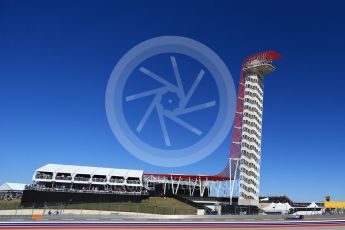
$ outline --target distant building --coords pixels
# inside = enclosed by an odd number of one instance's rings
[[[23,192],[25,188],[26,184],[18,183],[5,183],[0,186],[0,199],[7,199],[20,198],[23,193]]]

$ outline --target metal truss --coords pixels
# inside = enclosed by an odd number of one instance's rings
[[[205,194],[206,187],[208,192],[208,194],[206,195],[210,196],[211,186],[214,181],[209,180],[202,177],[190,176],[192,177],[181,176],[177,178],[176,179],[176,175],[156,176],[158,175],[145,175],[144,178],[144,185],[146,189],[150,190],[155,189],[150,186],[150,184],[153,185],[162,184],[163,186],[163,193],[165,196],[167,188],[167,184],[171,186],[172,192],[175,196],[178,192],[181,186],[183,186],[188,189],[189,193],[189,196],[198,196],[203,197]],[[196,189],[197,190],[198,190],[200,194],[195,194]]]

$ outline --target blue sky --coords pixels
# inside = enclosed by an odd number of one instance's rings
[[[156,1],[0,1],[0,171],[0,182],[30,182],[35,169],[46,163],[56,163],[142,169],[148,172],[159,173],[216,174],[224,167],[228,154],[230,135],[215,152],[203,160],[192,165],[178,168],[165,168],[150,165],[137,159],[126,151],[115,138],[107,122],[104,103],[107,82],[116,63],[131,48],[144,40],[158,36],[169,35],[185,36],[200,41],[216,52],[228,66],[237,87],[242,60],[249,55],[266,50],[277,50],[284,58],[276,61],[277,71],[265,79],[261,181],[261,194],[285,194],[296,200],[323,200],[324,195],[331,195],[332,199],[345,200],[344,167],[345,159],[345,125],[344,116],[345,82],[344,55],[345,51],[344,6],[338,1],[186,1]]]

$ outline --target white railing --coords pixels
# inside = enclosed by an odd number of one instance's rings
[[[30,186],[26,186],[25,189],[26,190],[42,191],[47,192],[59,192],[78,193],[83,193],[102,194],[108,194],[127,195],[148,195],[148,192],[146,191],[125,191],[105,190],[92,190],[88,189],[80,190],[82,189],[64,188],[52,188],[42,187]]]
[[[35,179],[51,179],[54,177],[51,175],[37,175],[36,174]]]

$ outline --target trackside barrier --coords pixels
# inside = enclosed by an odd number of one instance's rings
[[[178,206],[170,206],[158,205],[147,203],[110,203],[112,202],[106,203],[51,203],[45,202],[47,203],[40,203],[26,204],[25,206],[19,205],[0,205],[0,215],[4,214],[5,209],[7,215],[25,215],[32,214],[30,215],[38,214],[54,216],[64,214],[62,213],[66,212],[70,213],[72,209],[74,213],[79,212],[75,214],[84,214],[95,213],[100,214],[103,212],[118,212],[141,213],[153,214],[174,215],[191,215],[196,214],[196,208],[192,207],[187,208]]]

